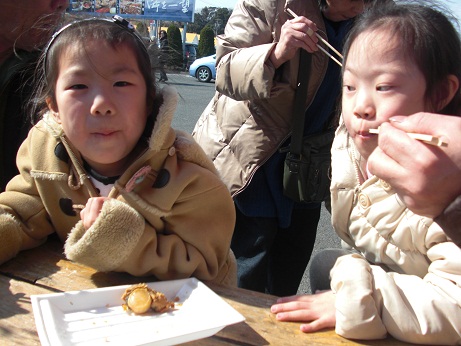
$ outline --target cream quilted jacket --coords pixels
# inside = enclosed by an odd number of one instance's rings
[[[359,185],[357,163],[360,157],[342,122],[337,131],[332,150],[332,183],[331,187],[332,221],[335,230],[346,246],[354,248],[360,253],[340,257],[331,272],[331,286],[336,295],[336,332],[346,338],[373,339],[384,338],[387,333],[403,341],[425,344],[461,344],[461,249],[452,242],[432,219],[419,216],[409,211],[387,183],[375,177],[367,179],[363,184]]]

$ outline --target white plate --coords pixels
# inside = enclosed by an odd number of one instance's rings
[[[31,300],[38,333],[42,345],[99,345],[103,344],[118,345],[173,345],[212,336],[226,326],[246,320],[245,318],[200,281],[194,278],[180,280],[147,283],[149,287],[165,294],[168,299],[172,301],[176,299],[175,310],[163,313],[150,313],[143,315],[130,314],[123,310],[121,297],[128,285],[42,295],[32,295]]]

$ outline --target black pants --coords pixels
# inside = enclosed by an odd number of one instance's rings
[[[291,224],[288,228],[280,228],[276,218],[257,218],[244,216],[236,207],[237,216],[236,224],[232,240],[231,247],[237,259],[238,271],[238,286],[244,288],[280,296],[292,295],[296,294],[311,255],[314,246],[321,207],[313,209],[294,209]]]

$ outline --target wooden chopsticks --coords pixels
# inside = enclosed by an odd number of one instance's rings
[[[342,59],[343,61],[343,55],[339,52],[316,32],[315,35],[329,48],[334,52],[337,54],[341,61]],[[317,43],[317,47],[323,52],[327,55],[340,66],[342,67],[342,63],[321,46]],[[286,12],[292,16],[294,18],[298,17],[291,9],[287,8],[286,7]]]
[[[447,147],[448,143],[440,139],[439,137],[426,134],[412,133],[407,133],[408,136],[412,138],[423,142],[432,145],[442,147]],[[371,129],[370,128],[369,133],[375,134],[379,134],[379,128],[377,129]]]

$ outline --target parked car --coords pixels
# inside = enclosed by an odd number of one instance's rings
[[[211,80],[216,78],[216,66],[215,68],[216,60],[216,54],[213,55],[197,59],[190,65],[189,70],[190,75],[197,78],[201,82],[210,82]]]

